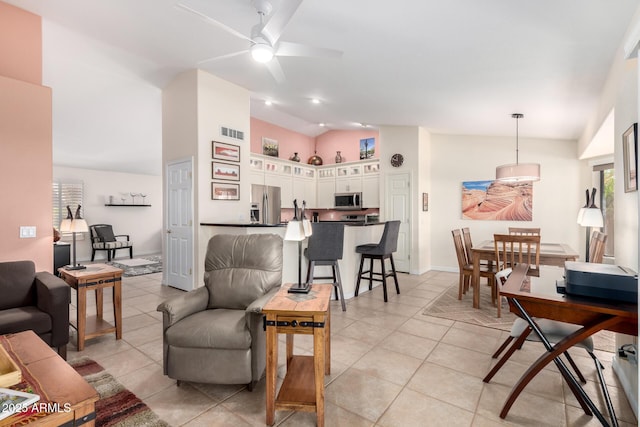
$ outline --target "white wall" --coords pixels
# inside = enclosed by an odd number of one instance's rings
[[[520,161],[541,163],[541,180],[533,184],[533,222],[462,220],[461,207],[461,186],[463,181],[495,179],[495,167],[501,164],[513,163],[515,159],[515,137],[494,137],[443,135],[432,134],[431,139],[432,179],[429,206],[431,217],[431,243],[432,247],[431,268],[457,271],[457,262],[451,234],[453,228],[470,227],[474,242],[491,239],[494,233],[506,231],[508,226],[522,226],[541,227],[543,241],[567,243],[577,251],[583,231],[576,223],[577,210],[584,204],[584,189],[581,189],[579,176],[580,164],[576,157],[576,141],[519,138]]]
[[[53,172],[54,180],[82,181],[84,185],[84,204],[83,208],[85,219],[89,225],[101,223],[111,224],[115,234],[130,234],[130,239],[134,242],[133,249],[134,257],[144,255],[161,253],[162,209],[162,180],[160,175],[145,175],[74,168],[54,165]],[[110,195],[116,196],[117,203],[121,202],[119,194],[131,192],[148,194],[144,202],[152,207],[113,207],[105,206]],[[86,233],[77,243],[77,259],[81,261],[90,260],[91,256],[90,234]],[[97,251],[95,260],[106,260],[106,251]],[[115,253],[118,258],[128,258],[128,251],[120,250]],[[136,196],[136,203],[141,203],[141,198]],[[129,196],[128,202],[132,201]]]

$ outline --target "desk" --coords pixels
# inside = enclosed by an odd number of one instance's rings
[[[471,249],[473,260],[473,274],[471,283],[473,287],[473,308],[479,308],[480,292],[479,281],[480,283],[480,266],[481,260],[485,260],[493,262],[496,261],[494,242],[491,240],[486,240]],[[578,253],[567,245],[558,243],[540,243],[540,265],[546,265],[564,267],[565,261],[573,261],[578,259]]]
[[[99,400],[98,392],[90,385],[68,364],[31,330],[19,333],[0,336],[0,345],[8,352],[10,356],[19,366],[22,372],[23,382],[11,387],[17,389],[30,386],[36,394],[40,395],[39,403],[48,404],[43,411],[29,414],[13,415],[1,421],[0,425],[6,425],[26,423],[36,426],[80,425],[88,427],[94,426],[95,414],[95,402]]]
[[[76,290],[77,314],[76,322],[70,322],[77,331],[77,350],[81,352],[84,348],[85,340],[106,334],[116,332],[116,339],[122,339],[121,283],[121,277],[124,270],[105,264],[89,264],[86,269],[78,270],[67,270],[63,267],[58,270],[62,279]],[[113,288],[113,294],[114,326],[103,319],[103,288]],[[96,316],[86,317],[86,293],[91,290],[95,290],[96,300]]]
[[[501,295],[507,297],[511,311],[528,321],[547,349],[547,351],[539,357],[523,375],[513,388],[505,403],[500,416],[504,418],[522,390],[548,363],[554,361],[585,411],[589,415],[591,410],[605,426],[606,420],[590,400],[580,385],[570,373],[564,372],[559,356],[571,347],[597,332],[605,329],[615,332],[638,336],[638,305],[633,303],[617,302],[559,294],[555,290],[555,279],[561,276],[562,270],[558,269],[550,274],[542,268],[539,277],[527,277],[528,264],[519,264],[514,269],[511,275],[500,291]],[[545,318],[584,326],[551,347],[531,323],[531,317]]]
[[[292,294],[287,292],[291,284],[282,286],[280,290],[264,307],[266,335],[266,425],[273,425],[275,421],[275,410],[280,409],[316,412],[318,427],[324,427],[324,375],[330,374],[330,299],[333,288],[333,284],[313,284],[309,294]],[[276,398],[276,389],[278,350],[278,333],[286,333],[286,349],[287,373]],[[306,334],[314,336],[314,356],[293,355],[293,334]]]

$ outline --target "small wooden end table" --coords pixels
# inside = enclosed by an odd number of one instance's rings
[[[0,425],[23,425],[27,423],[33,426],[51,427],[56,426],[74,426],[93,427],[96,419],[95,404],[99,398],[97,391],[80,376],[75,370],[32,331],[27,331],[18,333],[0,336],[0,344],[21,369],[23,382],[32,388],[34,393],[40,395],[40,400],[37,404],[43,404],[44,410],[30,415],[14,415],[0,421]]]
[[[71,325],[77,330],[77,350],[81,352],[84,348],[85,340],[110,333],[116,332],[116,339],[122,339],[121,278],[123,270],[106,264],[89,264],[86,269],[78,270],[68,270],[64,268],[59,269],[60,276],[73,288],[77,291],[77,317],[75,322],[71,321]],[[113,288],[113,294],[114,326],[103,319],[103,288]],[[96,300],[96,315],[87,317],[86,310],[86,293],[91,290],[95,290]]]
[[[275,421],[275,410],[291,410],[316,412],[318,427],[324,427],[324,375],[330,374],[330,299],[333,288],[333,284],[313,284],[311,291],[307,294],[287,293],[291,284],[282,286],[279,292],[264,306],[262,311],[265,315],[266,343],[266,425],[273,425]],[[278,351],[278,333],[286,334],[287,373],[276,399],[276,386]],[[313,356],[293,355],[293,340],[294,334],[305,334],[314,336],[314,349]]]

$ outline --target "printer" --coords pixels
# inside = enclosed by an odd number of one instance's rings
[[[636,303],[638,294],[638,277],[636,272],[628,268],[615,265],[596,263],[592,263],[568,261],[565,264],[565,278],[564,283],[558,282],[557,286],[558,292],[573,295],[599,298],[618,301]]]

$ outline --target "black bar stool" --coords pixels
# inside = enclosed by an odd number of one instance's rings
[[[361,258],[357,282],[355,290],[355,296],[358,297],[359,288],[361,279],[369,280],[369,290],[372,290],[372,281],[378,281],[383,283],[384,301],[387,302],[387,294],[386,277],[393,276],[397,293],[400,294],[396,271],[392,253],[397,250],[397,242],[401,221],[387,221],[379,244],[370,244],[360,245],[356,247],[356,253],[361,253]],[[373,259],[377,259],[381,261],[381,273],[377,273],[373,271]],[[392,269],[389,273],[385,271],[385,259],[390,259]],[[362,272],[365,258],[370,260],[369,270]],[[381,278],[374,278],[374,276],[381,276]]]
[[[343,311],[346,311],[346,307],[338,263],[338,260],[342,259],[343,253],[344,225],[340,223],[322,222],[312,223],[312,228],[313,232],[308,241],[308,246],[305,252],[305,256],[309,259],[306,282],[311,283],[315,279],[331,279],[335,288],[336,300],[340,298]],[[332,276],[325,276],[319,277],[313,275],[315,266],[332,266]]]

